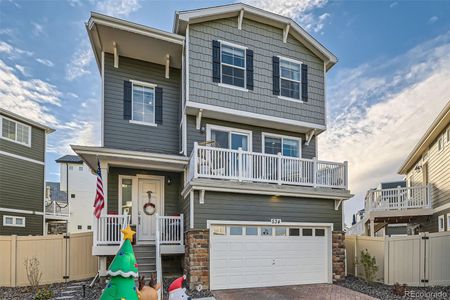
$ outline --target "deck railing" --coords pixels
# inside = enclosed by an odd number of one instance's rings
[[[347,162],[341,163],[325,161],[320,161],[316,159],[306,159],[282,156],[281,153],[277,155],[245,151],[241,149],[237,150],[233,150],[206,146],[200,146],[195,142],[188,168],[188,181],[194,178],[207,178],[259,182],[293,185],[347,189],[348,185],[348,166]]]
[[[165,245],[183,245],[184,226],[183,213],[179,216],[158,216],[157,219],[158,225],[159,243]]]
[[[46,204],[45,209],[45,215],[48,217],[55,217],[59,218],[66,219],[70,217],[70,205],[66,202],[54,201],[49,202],[51,203]]]
[[[104,215],[94,221],[94,241],[95,245],[120,245],[122,241],[122,235],[121,230],[125,228],[129,224],[130,220],[130,216],[126,215]]]
[[[368,190],[365,200],[365,208],[366,212],[369,211],[398,210],[420,208],[431,208],[431,185],[424,185],[426,186],[402,187],[387,189]]]

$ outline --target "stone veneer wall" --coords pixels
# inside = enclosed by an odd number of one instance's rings
[[[196,289],[200,284],[203,289],[209,289],[209,229],[204,229],[200,230],[194,229],[196,230],[188,230],[185,234],[185,271],[189,285],[189,289]]]
[[[344,232],[340,231],[333,231],[332,236],[332,265],[333,277],[333,281],[341,280],[345,278],[345,243],[344,245],[345,236]]]

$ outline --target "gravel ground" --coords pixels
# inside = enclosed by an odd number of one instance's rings
[[[53,291],[54,298],[53,299],[59,296],[62,296],[61,292],[65,290],[70,286],[79,286],[75,289],[80,291],[73,295],[75,299],[98,300],[101,294],[104,285],[98,282],[92,287],[94,288],[89,288],[90,280],[87,281],[74,281],[66,283],[60,283],[48,285],[44,285],[39,288],[48,288]],[[0,300],[7,300],[14,299],[29,300],[34,299],[35,293],[28,287],[18,287],[16,288],[0,287]],[[86,296],[87,297],[83,298],[83,291],[82,286],[84,283],[86,286]]]
[[[393,287],[391,286],[380,283],[373,283],[367,284],[364,280],[351,276],[349,276],[344,280],[337,282],[337,284],[350,289],[378,298],[382,300],[401,299],[415,299],[413,300],[422,299],[450,299],[450,286],[434,287],[406,287],[406,296],[396,296],[393,292]]]

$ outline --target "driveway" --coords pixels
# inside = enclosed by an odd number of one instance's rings
[[[338,285],[328,284],[313,284],[309,285],[302,285],[278,287],[259,288],[226,290],[216,291],[212,292],[217,300],[289,300],[300,299],[335,300],[366,300],[377,299],[367,295],[354,291]]]

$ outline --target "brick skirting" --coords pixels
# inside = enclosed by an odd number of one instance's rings
[[[340,231],[333,231],[332,236],[332,265],[333,277],[333,281],[342,280],[345,276],[345,246],[344,242],[345,236],[344,232]]]
[[[209,289],[209,229],[204,230],[190,230],[185,233],[185,259],[184,263],[185,267],[185,271],[189,285],[189,289],[196,289],[200,284],[203,289]]]

